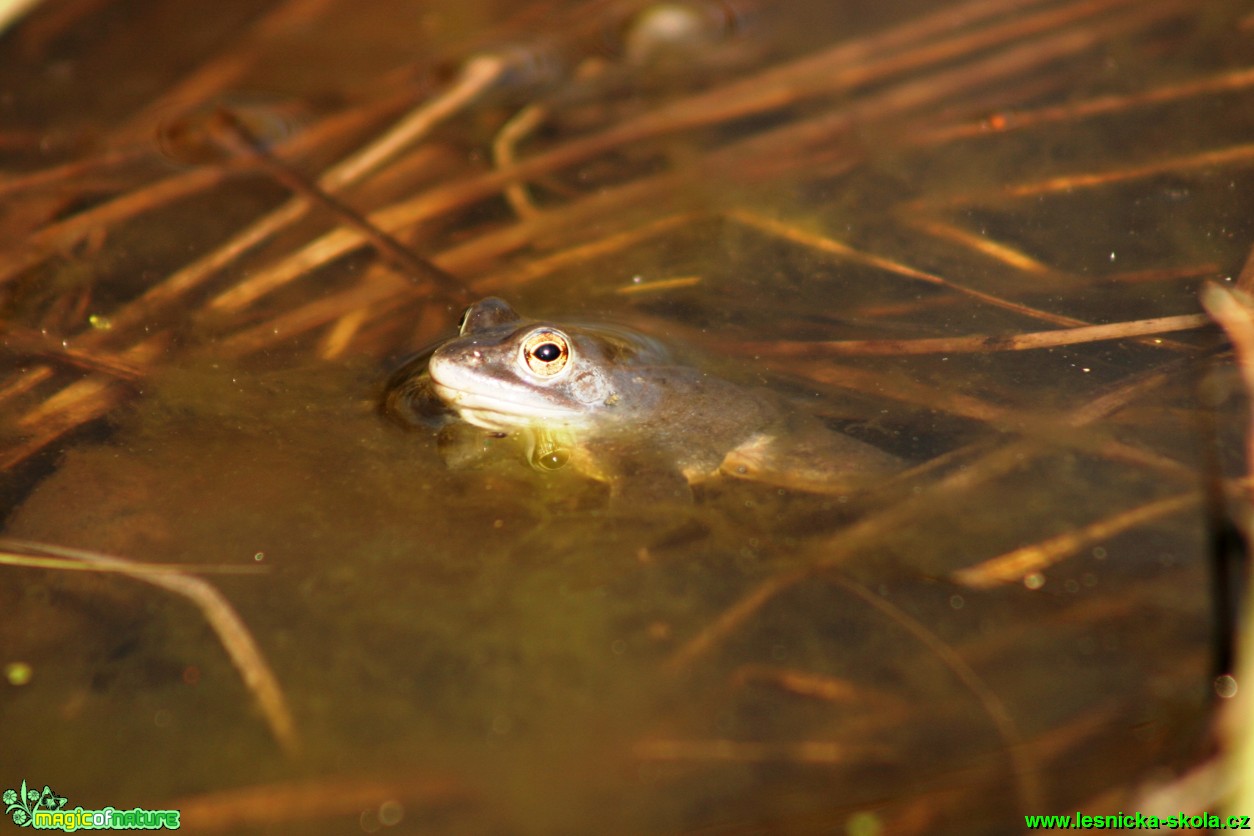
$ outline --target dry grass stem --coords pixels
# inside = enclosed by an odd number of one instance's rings
[[[1131,529],[1198,506],[1203,499],[1199,490],[1186,493],[1154,501],[1029,546],[1023,547],[952,573],[952,580],[973,589],[986,589],[1003,584],[1023,582],[1029,576],[1037,575],[1064,559],[1084,549]]]
[[[887,616],[893,622],[908,632],[951,672],[976,699],[993,724],[1001,738],[1014,775],[1019,804],[1022,810],[1043,809],[1044,798],[1040,781],[1039,765],[1024,746],[1017,725],[1005,704],[961,655],[920,622],[886,599],[843,577],[836,576],[835,581],[844,589]]]
[[[952,501],[955,497],[1007,472],[1022,467],[1025,455],[1032,448],[1025,441],[1007,445],[987,454],[975,465],[954,471],[903,500],[870,513],[852,524],[814,550],[815,560],[811,565],[789,570],[766,578],[703,627],[667,660],[666,667],[671,673],[687,669],[743,626],[767,604],[802,581],[815,577],[840,566],[888,534],[918,523],[919,517],[941,500]]]
[[[694,287],[701,284],[703,280],[701,276],[683,276],[642,282],[622,286],[615,289],[616,294],[632,296],[666,292],[677,289]]]
[[[1234,348],[1245,391],[1250,397],[1254,399],[1254,303],[1247,294],[1231,291],[1217,283],[1207,283],[1201,294],[1202,303],[1208,312],[1223,329]],[[1246,434],[1246,472],[1254,476],[1254,426]],[[1249,499],[1254,503],[1254,493]]]
[[[779,573],[762,581],[703,628],[668,659],[667,668],[673,672],[689,667],[723,641],[779,595],[802,581],[841,566],[864,548],[870,547],[890,533],[914,526],[940,503],[953,503],[965,493],[1021,467],[1043,449],[1053,449],[1029,438],[1005,443],[988,450],[987,443],[978,442],[970,446],[970,452],[979,457],[962,467],[958,456],[949,457],[953,469],[941,478],[920,486],[920,490],[893,504],[867,514],[815,549],[815,561],[810,566]],[[1189,367],[1183,359],[1148,372],[1133,375],[1101,396],[1087,398],[1083,405],[1061,419],[1061,425],[1078,429],[1113,414],[1127,404],[1163,385],[1174,375]],[[1073,444],[1077,437],[1073,434],[1068,437]],[[880,392],[892,397],[890,389]]]
[[[501,128],[493,142],[493,152],[494,162],[498,169],[511,167],[516,161],[515,147],[522,139],[534,132],[548,116],[548,109],[539,105],[531,105],[522,109]],[[505,186],[504,194],[511,207],[520,218],[527,219],[539,214],[539,210],[535,205],[525,183],[515,182]]]
[[[843,53],[807,59],[770,71],[770,79],[757,78],[757,83],[742,81],[675,103],[598,134],[571,142],[508,168],[494,171],[427,192],[411,200],[371,213],[371,223],[390,233],[422,220],[494,195],[511,182],[548,174],[614,148],[652,136],[679,131],[776,107],[799,98],[797,84],[825,66],[827,72],[818,77],[824,89],[832,86],[830,62],[850,59]],[[283,285],[362,244],[362,238],[346,230],[336,230],[302,252],[215,299],[213,305],[223,312],[236,311]],[[1095,26],[1093,31],[1069,33],[1015,50],[1010,57],[995,56],[993,60],[1023,70],[1095,44],[1114,31],[1179,12],[1173,3]],[[985,59],[946,77],[945,84],[935,79],[909,88],[909,95],[887,93],[888,107],[898,109],[930,102],[993,76],[998,68]],[[819,135],[831,132],[825,116],[815,124],[803,123],[740,143],[739,149],[724,151],[710,167],[719,169],[729,162],[722,155],[760,153],[762,143],[776,144],[793,134],[812,142],[817,123]],[[936,60],[973,48],[973,43],[995,43],[1008,36],[1001,26],[972,43],[968,35],[925,57]],[[1052,12],[1042,20],[1016,21],[1010,28],[1012,36],[1051,28],[1061,21]],[[1099,8],[1124,4],[1130,0],[1093,1],[1068,7],[1067,18],[1092,14]],[[895,65],[856,69],[858,73],[875,77],[907,68]],[[743,95],[757,103],[747,111],[738,106],[727,112],[728,103]],[[779,84],[786,97],[782,102],[775,93],[762,98],[771,84]],[[717,113],[702,112],[702,103],[717,102]],[[847,125],[848,117],[841,115],[836,124]],[[325,176],[319,183],[330,192]]]
[[[118,573],[124,571],[117,566],[83,562],[77,559],[50,557],[39,557],[21,553],[0,551],[0,565],[28,568],[51,569],[62,571],[78,571],[96,573]],[[213,565],[201,564],[194,567],[195,574],[210,574],[233,575],[258,574],[266,572],[269,567],[250,565],[233,566],[229,565]],[[130,563],[124,572],[129,575],[142,574],[186,574],[189,570],[188,564],[172,564]]]
[[[660,175],[602,192],[483,235],[430,257],[440,268],[454,274],[460,274],[464,265],[481,263],[486,257],[519,249],[543,230],[555,229],[576,219],[585,223],[672,193],[678,184],[675,175]],[[269,293],[307,275],[315,269],[363,244],[363,237],[350,230],[338,229],[323,236],[279,262],[255,273],[229,290],[218,295],[209,303],[212,309],[225,314],[238,312]],[[482,189],[496,174],[487,174],[429,191],[424,195],[371,214],[368,219],[374,226],[393,234],[406,227],[457,209],[470,200],[488,196]],[[495,290],[498,282],[514,283],[522,280],[512,271],[506,278],[486,276],[471,283],[477,292]],[[534,268],[529,265],[520,271],[530,274],[554,269],[554,263],[539,257]],[[614,222],[621,227],[628,224],[631,216],[625,215]]]
[[[377,139],[332,167],[318,179],[319,188],[333,193],[364,178],[428,134],[434,127],[473,104],[484,93],[493,87],[512,66],[510,55],[476,55],[465,62],[458,75],[442,93],[406,114]]]
[[[220,341],[214,348],[224,357],[239,358],[278,344],[287,343],[309,331],[340,319],[346,311],[370,308],[408,296],[416,296],[415,288],[388,270],[371,268],[367,273],[366,280],[346,290],[316,299],[293,310],[284,312],[258,325],[241,329]]]
[[[425,294],[385,271],[373,267],[368,269],[360,284],[338,293],[309,302],[250,328],[240,330],[218,344],[218,349],[224,356],[242,357],[291,340],[311,330],[341,319],[343,311],[369,307],[385,318],[402,298],[421,299]],[[702,216],[696,213],[667,216],[545,257],[531,259],[518,267],[484,275],[473,283],[474,290],[481,294],[512,288],[595,258],[618,252],[640,242],[679,228]],[[514,226],[473,240],[467,244],[438,254],[436,258],[453,269],[460,269],[461,264],[481,260],[493,250],[516,247]],[[443,319],[448,317],[448,306],[441,306]],[[520,231],[518,241],[529,237]]]
[[[1069,192],[1080,189],[1192,170],[1254,164],[1254,144],[1246,144],[1160,160],[1142,165],[1112,171],[1066,175],[1039,182],[1007,186],[1004,190],[1007,195],[1018,198],[1035,196],[1053,192]]]
[[[342,356],[358,333],[370,314],[370,309],[366,307],[360,307],[352,310],[337,320],[321,342],[318,349],[318,356],[323,360],[330,361]]]
[[[459,303],[466,304],[473,300],[461,280],[422,258],[371,223],[350,206],[327,193],[296,170],[269,153],[259,139],[254,136],[240,120],[228,111],[222,110],[217,115],[218,136],[227,147],[256,161],[277,180],[312,205],[323,207],[338,217],[346,225],[364,237],[384,260],[390,263],[403,276],[419,284],[430,283],[438,292]]]
[[[1013,4],[996,0],[974,0],[918,18],[883,32],[840,44],[816,54],[771,67],[741,79],[663,105],[643,115],[587,137],[577,139],[525,161],[504,173],[514,179],[529,178],[565,168],[616,148],[662,136],[779,109],[821,93],[835,93],[849,88],[854,83],[880,79],[888,72],[899,72],[909,67],[898,57],[896,65],[879,64],[871,67],[871,62],[898,53],[907,54],[920,43],[1014,9],[1030,8],[1044,0],[1014,0]],[[938,60],[956,51],[951,43],[942,55],[930,54],[926,60],[910,59],[920,63]]]
[[[237,84],[265,54],[257,45],[279,38],[288,37],[302,28],[315,25],[317,20],[333,7],[340,0],[282,0],[250,26],[248,31],[235,41],[228,51],[198,65],[187,77],[170,85],[160,97],[136,114],[114,132],[115,138],[125,141],[142,141],[150,137],[155,126],[185,114],[202,103],[211,101]]]
[[[376,809],[389,802],[401,802],[420,809],[445,806],[470,801],[472,797],[468,789],[453,776],[431,773],[412,773],[375,778],[340,775],[294,782],[264,784],[175,799],[170,807],[181,810],[181,820],[196,832],[237,832],[241,829],[314,822],[332,816],[356,816],[364,810]]]
[[[107,229],[125,220],[219,185],[247,168],[248,164],[240,162],[209,169],[200,169],[165,179],[147,187],[135,190],[45,227],[29,237],[14,251],[8,252],[0,269],[0,285],[11,280],[56,254],[69,249],[99,229]]]
[[[666,669],[673,673],[687,669],[700,657],[704,655],[726,636],[732,632],[777,595],[812,575],[814,571],[808,567],[772,575],[757,586],[735,604],[725,610],[712,622],[706,626],[667,660]]]
[[[569,269],[597,258],[601,258],[680,229],[705,216],[699,211],[666,215],[621,231],[616,231],[562,250],[530,259],[520,265],[508,267],[499,272],[486,274],[474,282],[475,289],[483,293],[520,286],[563,269]],[[478,249],[467,246],[462,249],[479,257]],[[448,251],[449,260],[458,259],[458,250]]]
[[[1204,317],[1197,315],[1196,325],[1188,316],[1159,318],[1132,323],[1092,326],[1080,320],[1047,312],[992,294],[971,289],[934,274],[917,270],[894,260],[860,251],[837,240],[744,210],[732,210],[725,214],[731,220],[812,249],[948,289],[993,306],[1040,320],[1076,327],[1070,330],[1024,334],[1013,337],[964,337],[903,341],[830,341],[822,344],[833,348],[830,352],[816,347],[821,343],[777,341],[727,344],[735,350],[766,356],[794,356],[836,354],[897,354],[1021,350],[1128,337],[1196,328],[1207,324]],[[1173,341],[1155,339],[1141,342],[1156,348],[1169,348],[1180,352],[1190,347]],[[969,236],[950,234],[952,240],[962,240]],[[1001,260],[1012,259],[1007,251],[1002,251]],[[970,246],[978,251],[977,238]],[[944,227],[954,233],[962,232],[950,227]],[[1137,333],[1137,327],[1150,330]],[[1125,326],[1129,329],[1126,333],[1119,329]],[[806,345],[816,346],[811,352]],[[1030,259],[1030,265],[1040,264]],[[1023,269],[1026,263],[1015,265]]]
[[[1041,349],[1205,328],[1213,324],[1205,314],[1182,315],[1002,336],[984,335],[906,340],[776,341],[735,343],[738,351],[767,357],[891,355],[1017,351]]]
[[[285,698],[277,680],[248,629],[231,605],[214,587],[204,580],[183,573],[152,573],[145,570],[142,565],[123,558],[49,544],[0,538],[0,548],[20,553],[58,557],[94,565],[145,582],[181,596],[193,604],[213,629],[257,704],[267,725],[277,741],[290,754],[295,754],[299,747],[294,723]],[[194,571],[194,567],[187,567],[187,571]]]
[[[651,761],[689,761],[743,763],[749,764],[778,762],[833,766],[889,761],[894,759],[889,747],[869,744],[845,744],[827,741],[773,742],[768,743],[717,739],[647,739],[634,744],[633,753],[637,759]]]
[[[1124,272],[1112,273],[1102,277],[1103,281],[1115,283],[1124,283],[1131,284],[1194,279],[1209,276],[1217,276],[1220,271],[1220,266],[1214,262],[1194,265],[1186,265],[1175,267],[1166,267]]]
[[[831,255],[949,290],[992,306],[1062,326],[1080,326],[1088,324],[1082,321],[1033,308],[996,295],[974,289],[932,273],[916,269],[890,258],[861,251],[825,235],[805,231],[789,224],[742,210],[733,210],[727,214],[731,219],[781,238]]]
[[[146,376],[146,370],[121,357],[97,350],[89,351],[81,350],[63,341],[54,341],[47,335],[38,331],[11,324],[0,323],[0,345],[5,350],[20,355],[44,358],[63,365],[82,370],[103,373],[118,379],[130,382],[137,382]]]
[[[365,177],[409,147],[442,121],[467,106],[492,85],[509,66],[508,61],[498,56],[480,56],[467,62],[460,76],[445,92],[408,113],[377,139],[332,167],[318,179],[317,184],[324,192],[333,193]],[[304,198],[293,198],[254,223],[217,250],[189,265],[149,290],[141,299],[137,309],[141,315],[155,307],[174,301],[247,252],[303,216],[309,208]]]
[[[1240,630],[1236,635],[1236,671],[1238,690],[1221,715],[1220,735],[1224,748],[1221,762],[1216,766],[1225,782],[1214,781],[1211,787],[1221,786],[1227,812],[1242,816],[1254,801],[1254,725],[1254,657],[1254,633],[1248,615],[1254,611],[1254,584],[1250,583],[1249,562],[1250,510],[1254,505],[1254,422],[1247,418],[1246,435],[1246,493],[1244,506],[1239,514],[1238,528],[1244,531],[1246,542],[1242,553],[1245,585],[1233,625],[1221,625],[1220,629]],[[1246,258],[1233,290],[1214,282],[1203,287],[1201,296],[1203,305],[1224,330],[1233,346],[1245,393],[1247,411],[1254,408],[1254,308],[1250,295],[1254,287],[1254,248]]]
[[[1018,110],[969,123],[924,128],[912,134],[908,141],[913,145],[934,145],[955,140],[1030,128],[1042,125],[1073,121],[1097,116],[1123,112],[1134,108],[1168,103],[1181,99],[1217,93],[1237,92],[1254,85],[1254,68],[1246,68],[1173,84],[1168,84],[1131,94],[1107,95],[1083,101],[1028,110]]]
[[[9,0],[0,7],[0,33],[4,32],[20,20],[32,9],[39,4],[40,0]]]
[[[1189,11],[1187,3],[1160,2],[1152,6],[1131,8],[1126,14],[1080,25],[1071,30],[1057,27],[1077,11],[1084,15],[1096,10],[1091,6],[1081,9],[1077,6],[1061,19],[1049,13],[1028,31],[1046,33],[1035,40],[1006,48],[987,57],[972,61],[952,69],[936,71],[919,80],[900,83],[877,94],[852,102],[835,115],[822,117],[814,122],[830,121],[829,135],[837,133],[836,125],[846,130],[866,123],[903,117],[911,113],[966,98],[995,80],[1002,84],[1025,73],[1040,72],[1042,68],[1062,59],[1079,55],[1104,45],[1111,38]],[[1115,0],[1115,5],[1122,5],[1126,0]],[[914,204],[906,208],[914,211]]]
[[[74,411],[81,411],[93,415],[97,414],[97,405],[108,407],[113,404],[115,394],[112,381],[107,378],[99,376],[94,376],[74,382],[43,401],[18,419],[17,423],[18,429],[29,430],[44,428],[61,420],[65,420],[71,425],[77,425],[77,421],[70,417]]]
[[[691,108],[672,114],[663,131],[653,123],[676,106],[670,105],[591,137],[576,140],[510,167],[467,178],[369,214],[372,225],[392,234],[408,226],[492,196],[512,182],[548,174],[592,156],[660,132],[672,132],[707,124],[706,120],[693,121],[692,97],[685,100]],[[1076,51],[1090,48],[1115,32],[1180,12],[1177,4],[1167,3],[1082,30],[1056,35],[914,85],[907,85],[880,95],[877,114],[929,104],[1010,70],[1024,71]],[[339,228],[290,257],[216,297],[211,305],[223,314],[238,311],[271,292],[362,245],[362,235]],[[707,158],[701,167],[724,172],[738,158],[763,155],[770,146],[777,158],[787,158],[790,142],[802,148],[848,126],[850,117],[842,113],[792,125],[742,141]],[[672,177],[660,176],[614,190],[620,201],[640,201],[646,195],[672,190],[677,184]],[[1047,29],[1060,21],[1052,13],[1043,20],[1018,21],[1012,29],[1015,34]],[[1118,6],[1130,0],[1094,0],[1076,6],[1066,17],[1085,16],[1107,5]],[[761,96],[762,90],[736,82],[729,86],[746,95]],[[982,36],[991,44],[1007,36],[1000,28],[992,35]],[[720,106],[737,94],[721,87]],[[952,45],[929,57],[935,61],[950,54]],[[604,204],[604,194],[585,200],[585,205]],[[887,72],[885,67],[857,70],[875,75]],[[858,111],[863,118],[874,114],[867,104]],[[683,180],[696,180],[702,171],[692,171]],[[798,95],[795,87],[787,87],[790,98]],[[974,48],[964,36],[962,49]],[[722,113],[719,119],[745,114]],[[327,189],[326,175],[319,184]],[[796,68],[784,75],[792,79]]]
[[[53,377],[55,373],[53,369],[47,366],[38,366],[34,368],[24,370],[12,375],[7,384],[0,388],[0,404],[5,404],[29,393],[42,384]]]
[[[140,187],[45,227],[29,237],[15,250],[8,253],[0,267],[0,284],[98,232],[193,195],[207,191],[235,177],[253,170],[253,162],[235,160],[210,168],[202,168],[180,173]],[[279,152],[285,156],[298,156],[325,143],[330,143],[357,131],[377,117],[377,106],[358,109],[328,118],[281,145]],[[150,288],[143,296],[111,315],[120,328],[130,327],[151,313],[151,308],[178,298],[197,283],[188,277],[184,269]]]
[[[17,419],[15,427],[27,435],[10,449],[0,451],[0,473],[23,462],[66,434],[109,413],[127,394],[126,389],[111,377],[92,375],[71,384],[50,396]],[[149,366],[168,341],[166,335],[158,334],[136,344],[121,355],[123,362],[142,368]],[[45,371],[37,368],[21,376],[30,380],[38,380]]]
[[[111,149],[89,158],[77,160],[30,172],[9,174],[0,177],[0,196],[10,200],[13,192],[30,191],[49,187],[64,188],[78,188],[80,182],[91,176],[95,176],[150,157],[152,152],[151,143],[146,142],[127,147]]]
[[[1238,275],[1235,287],[1248,296],[1254,296],[1254,249],[1251,249]]]
[[[862,685],[855,681],[806,671],[758,665],[746,665],[738,668],[732,675],[732,681],[736,686],[755,685],[768,685],[790,694],[826,702],[849,704],[873,704],[877,710],[888,708],[896,709],[906,707],[899,696]]]
[[[918,216],[907,219],[907,223],[924,232],[936,237],[948,240],[980,253],[994,260],[1030,275],[1045,276],[1055,272],[1049,266],[1011,246],[936,219]]]
[[[1229,166],[1246,166],[1254,164],[1254,144],[1244,144],[1181,156],[1155,160],[1144,164],[1101,171],[1061,175],[1038,181],[1006,185],[996,191],[986,192],[975,191],[933,199],[929,198],[907,207],[907,211],[930,211],[940,208],[952,208],[977,204],[1002,204],[1007,199],[1017,199],[1052,194],[1068,194],[1077,190],[1100,187],[1167,174],[1184,173],[1201,169],[1219,168]]]

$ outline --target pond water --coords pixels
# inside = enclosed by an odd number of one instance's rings
[[[150,3],[41,6],[0,38],[12,154],[0,182],[7,194],[0,402],[6,561],[0,586],[0,785],[45,784],[83,808],[179,808],[191,832],[297,833],[400,832],[1008,832],[1033,813],[1123,812],[1206,757],[1215,696],[1205,483],[1241,473],[1243,395],[1218,330],[1194,322],[1021,349],[993,338],[1196,314],[1202,281],[1233,282],[1251,246],[1248,45],[1254,26],[1240,3],[810,3],[378,3]],[[691,503],[622,498],[572,468],[538,471],[506,444],[464,457],[427,428],[403,428],[379,414],[386,380],[407,356],[452,335],[466,300],[493,294],[534,318],[622,323],[673,345],[686,361],[901,459],[900,473],[862,490],[820,491],[721,477],[695,485]],[[229,601],[281,688],[281,712],[259,695],[256,668],[241,676],[208,614],[181,595],[125,573],[64,571],[14,559],[41,552],[14,539],[186,568]],[[223,104],[288,162],[466,284],[464,294],[405,279],[334,206],[294,209],[272,165],[213,138]],[[331,184],[329,168],[434,101],[449,111],[363,176]],[[511,56],[495,85],[454,103],[472,56]],[[247,239],[276,210],[290,216]]]

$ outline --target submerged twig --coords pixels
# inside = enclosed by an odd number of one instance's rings
[[[21,463],[64,435],[108,413],[122,400],[127,388],[112,375],[94,374],[73,382],[25,412],[15,422],[18,429],[27,434],[18,444],[0,452],[0,472]],[[122,361],[141,369],[147,367],[168,342],[168,335],[159,333],[136,343],[119,356]],[[51,377],[53,373],[45,365],[23,373],[10,387],[0,390],[0,401],[17,397]]]
[[[748,211],[738,209],[727,212],[727,216],[731,219],[770,234],[815,250],[889,272],[907,278],[943,288],[987,304],[1032,318],[1062,326],[1084,326],[1085,322],[1025,305],[988,292],[978,290],[931,272],[917,269],[894,259],[860,250],[828,236],[804,230],[792,225]]]
[[[1002,336],[982,335],[904,340],[783,341],[735,343],[736,350],[762,356],[783,357],[806,356],[909,355],[915,354],[1023,351],[1190,330],[1212,326],[1212,320],[1205,314],[1182,315]]]
[[[510,183],[548,174],[641,139],[683,131],[793,104],[811,95],[831,93],[966,53],[978,46],[992,46],[1017,37],[1048,32],[1039,42],[1029,42],[917,82],[909,82],[873,95],[850,113],[839,112],[797,122],[740,141],[701,161],[686,177],[659,175],[615,190],[621,195],[656,192],[699,177],[704,169],[721,173],[743,167],[744,157],[781,158],[815,144],[829,143],[832,135],[850,130],[854,121],[886,117],[931,105],[1005,74],[1026,72],[1052,60],[1097,46],[1113,34],[1179,13],[1183,3],[1169,2],[1149,8],[1135,8],[1122,16],[1055,34],[1051,28],[1112,7],[1127,6],[1131,0],[1086,0],[1026,20],[1002,24],[900,56],[884,56],[869,50],[874,37],[764,73],[699,95],[683,99],[596,134],[574,140],[511,166],[466,178],[370,213],[371,223],[389,232],[496,195]],[[263,296],[363,244],[364,238],[350,230],[338,229],[215,298],[210,305],[223,313],[238,312]],[[972,3],[986,8],[985,15],[1004,11],[1004,4]],[[952,20],[951,9],[936,19]]]
[[[1179,99],[1211,93],[1232,92],[1254,86],[1254,68],[1244,68],[1174,84],[1168,84],[1133,93],[1101,96],[1091,99],[1028,110],[1016,110],[1009,114],[999,115],[991,120],[987,118],[971,123],[925,128],[910,135],[908,142],[913,145],[932,145],[964,138],[997,134],[1048,124],[1075,120],[1124,111],[1137,107],[1167,103]]]
[[[1254,165],[1254,144],[1243,144],[1157,160],[1141,164],[1105,170],[1060,175],[1042,180],[1006,185],[992,191],[975,191],[933,199],[925,198],[905,208],[910,211],[940,207],[951,208],[976,204],[999,204],[1008,199],[1018,199],[1053,194],[1069,194],[1077,190],[1099,187],[1173,173],[1181,173],[1217,167]]]
[[[0,549],[30,554],[40,554],[80,561],[145,582],[182,596],[194,604],[214,631],[256,702],[271,732],[288,754],[295,754],[300,747],[294,722],[281,688],[251,633],[228,601],[208,582],[188,574],[147,571],[142,565],[123,558],[84,550],[30,541],[0,538]],[[186,571],[194,571],[195,567],[188,566]]]
[[[1234,347],[1243,384],[1247,393],[1254,398],[1254,300],[1244,294],[1240,295],[1215,283],[1208,283],[1201,294],[1202,303],[1209,313],[1222,328]],[[1247,468],[1254,475],[1254,426],[1246,434],[1246,454]],[[1254,264],[1253,251],[1246,266]],[[1249,499],[1254,504],[1254,493]]]
[[[955,225],[924,216],[912,216],[907,219],[907,223],[933,236],[949,240],[1030,275],[1045,276],[1053,272],[1052,268],[1033,257],[1012,246],[969,231]]]
[[[31,267],[91,235],[195,194],[203,193],[253,168],[253,162],[240,160],[179,173],[138,188],[43,227],[6,255],[0,266],[0,285]],[[359,129],[377,116],[382,104],[329,117],[283,144],[283,153],[297,155]],[[137,324],[165,303],[181,297],[182,293],[199,284],[185,276],[175,283],[182,271],[177,271],[111,315],[119,330]],[[157,293],[154,288],[176,283],[176,288]]]
[[[962,684],[976,699],[993,724],[1003,743],[1012,768],[1019,802],[1023,810],[1043,809],[1043,798],[1038,766],[1023,746],[1018,727],[1002,699],[967,662],[964,658],[923,624],[883,597],[840,575],[830,576],[844,589],[886,615],[895,623],[903,628],[928,649]]]
[[[493,142],[494,162],[498,168],[507,168],[515,163],[514,147],[521,139],[534,131],[548,115],[548,108],[534,103],[522,109],[501,128]],[[521,182],[515,182],[505,186],[504,193],[511,207],[520,218],[528,218],[537,215],[539,211],[530,195],[527,185]]]
[[[473,798],[472,792],[454,776],[435,773],[403,773],[376,778],[341,775],[240,787],[172,800],[172,807],[180,810],[185,823],[196,832],[217,831],[237,831],[244,828],[317,822],[331,816],[355,816],[364,810],[394,808],[392,815],[404,814],[403,802],[419,807],[441,807],[469,801]]]
[[[189,564],[128,563],[126,567],[96,563],[86,563],[79,559],[58,557],[42,557],[0,550],[0,565],[28,568],[51,569],[62,571],[79,571],[93,573],[123,573],[134,576],[140,574],[188,574]],[[197,574],[257,574],[266,572],[269,567],[250,565],[235,566],[202,564],[192,567]],[[5,541],[0,540],[1,548]]]
[[[1027,438],[1001,445],[987,452],[977,443],[974,448],[982,455],[976,462],[956,469],[899,502],[868,514],[819,546],[815,563],[768,577],[735,602],[676,651],[667,661],[667,669],[675,671],[688,667],[727,638],[776,597],[802,581],[841,566],[861,549],[870,546],[889,533],[917,523],[919,515],[932,508],[940,497],[952,498],[1022,466],[1028,457],[1038,452],[1039,443]],[[1134,399],[1164,384],[1171,372],[1184,367],[1182,360],[1175,360],[1169,367],[1133,375],[1100,397],[1091,398],[1058,423],[1073,430],[1081,428],[1113,413]]]
[[[648,739],[637,742],[633,748],[634,755],[641,760],[672,761],[690,761],[742,763],[799,763],[819,765],[865,764],[872,761],[889,762],[894,760],[891,750],[887,746],[868,744],[846,744],[830,741],[764,742],[721,739]]]
[[[467,62],[457,80],[440,95],[421,105],[403,117],[379,138],[335,165],[317,179],[318,188],[334,193],[361,179],[405,149],[442,121],[465,107],[495,83],[511,64],[504,56],[480,56]],[[305,215],[310,205],[302,196],[290,200],[237,234],[225,244],[181,269],[152,287],[113,318],[118,322],[135,323],[155,309],[172,303],[205,282],[219,270]]]
[[[364,236],[382,257],[399,270],[402,275],[416,282],[430,282],[440,293],[456,302],[466,304],[473,300],[471,294],[460,279],[417,255],[344,202],[336,198],[305,176],[270,153],[240,119],[225,109],[220,109],[216,119],[225,144],[257,161],[278,180],[298,195],[312,203],[327,208]]]
[[[229,42],[223,51],[196,65],[188,75],[170,84],[155,101],[151,102],[114,131],[114,135],[127,139],[145,136],[160,119],[176,118],[186,112],[187,104],[210,101],[223,92],[238,88],[240,81],[265,54],[257,44],[285,37],[290,38],[296,32],[303,32],[323,18],[334,8],[338,0],[282,0],[273,4],[238,37]]]
[[[1111,538],[1134,527],[1193,508],[1201,503],[1202,495],[1198,490],[1185,493],[1151,502],[1035,544],[1023,547],[952,573],[951,577],[957,582],[972,589],[985,589],[1004,584],[1019,582],[1030,576],[1034,576],[1063,559],[1091,545]]]
[[[146,370],[125,358],[98,351],[85,351],[63,341],[55,342],[44,333],[9,323],[0,323],[0,349],[19,355],[38,356],[64,365],[83,370],[103,373],[127,382],[138,382],[146,376]]]
[[[758,665],[743,665],[734,672],[731,680],[737,685],[754,684],[769,684],[791,694],[834,703],[855,703],[868,697],[866,689],[850,680],[802,671]],[[883,693],[876,693],[872,696],[877,701],[884,699],[892,700],[897,698]]]

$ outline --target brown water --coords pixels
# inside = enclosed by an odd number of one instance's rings
[[[284,753],[203,616],[186,601],[124,576],[0,566],[1,785],[48,784],[83,808],[181,806],[190,832],[1009,832],[1029,813],[1133,811],[1136,792],[1201,760],[1213,692],[1205,520],[1199,498],[1141,523],[1093,535],[1006,584],[976,589],[952,573],[1148,504],[1198,491],[1208,448],[1235,474],[1240,446],[1239,384],[1226,365],[1187,362],[1219,341],[1210,330],[1027,351],[784,357],[760,346],[782,340],[912,339],[1045,331],[1063,324],[989,302],[990,298],[1092,323],[1196,313],[1199,282],[1235,276],[1250,246],[1249,91],[1236,77],[1251,31],[1236,2],[1113,30],[1091,48],[936,94],[950,72],[1033,40],[966,45],[940,64],[923,63],[699,129],[642,138],[529,180],[541,219],[519,224],[498,192],[456,202],[397,233],[484,293],[503,294],[530,316],[612,317],[688,347],[714,372],[771,388],[834,427],[897,454],[917,470],[860,495],[818,495],[728,479],[699,486],[692,506],[615,505],[604,487],[569,472],[538,473],[508,455],[450,468],[431,433],[401,430],[376,414],[381,386],[399,359],[456,324],[459,307],[389,277],[362,247],[245,306],[211,310],[212,299],[336,227],[321,209],[177,301],[128,323],[123,305],[279,203],[285,193],[262,175],[232,179],[73,240],[38,238],[41,229],[195,167],[174,161],[199,129],[169,114],[227,100],[264,128],[296,139],[331,115],[378,105],[374,118],[292,160],[313,173],[384,130],[397,108],[440,94],[467,54],[553,38],[606,69],[488,96],[436,131],[414,154],[347,197],[371,211],[488,171],[493,134],[529,101],[548,102],[548,117],[518,151],[523,159],[804,56],[929,18],[937,4],[788,3],[737,9],[739,25],[675,59],[630,66],[617,40],[643,4],[327,3],[104,6],[59,29],[46,9],[0,40],[13,133],[12,176],[114,148],[139,148],[131,162],[17,191],[9,256],[41,255],[0,289],[4,320],[118,354],[150,332],[171,338],[107,409],[9,467],[4,535],[156,562],[242,569],[204,576],[234,605],[272,667],[294,715],[300,751]],[[52,375],[7,398],[2,438],[12,451],[56,421],[23,417],[86,373],[54,363]],[[1026,115],[1098,101],[1104,111],[1000,130]],[[46,359],[22,351],[3,357],[6,385],[30,378]],[[207,67],[226,74],[165,102],[170,85]],[[1212,435],[1196,387],[1207,374],[1220,419]],[[925,130],[983,121],[985,128],[943,143]],[[932,91],[916,109],[891,104],[910,90]],[[1215,77],[1229,79],[1186,95],[1161,92]],[[1120,20],[1110,3],[1080,34]],[[115,330],[91,333],[89,314],[117,318]],[[1083,411],[1107,395],[1119,405],[1088,416]],[[776,133],[812,120],[809,138]],[[1159,90],[1159,104],[1120,98]],[[1074,31],[1058,20],[1032,35]],[[882,44],[848,73],[889,53]],[[851,258],[833,240],[880,259]],[[327,312],[293,317],[328,298]]]

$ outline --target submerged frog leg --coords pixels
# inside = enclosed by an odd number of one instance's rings
[[[817,493],[843,493],[868,488],[902,470],[905,463],[885,451],[841,433],[820,428],[795,435],[757,434],[728,454],[719,469],[722,474],[796,490]]]
[[[618,472],[609,480],[611,499],[617,503],[624,504],[648,503],[687,504],[693,502],[693,494],[690,486],[683,474],[672,468],[655,468],[628,469]]]
[[[641,450],[630,445],[598,444],[576,452],[571,461],[579,472],[608,484],[612,501],[617,505],[654,503],[687,504],[692,502],[693,496],[689,481],[673,462],[655,452]]]

